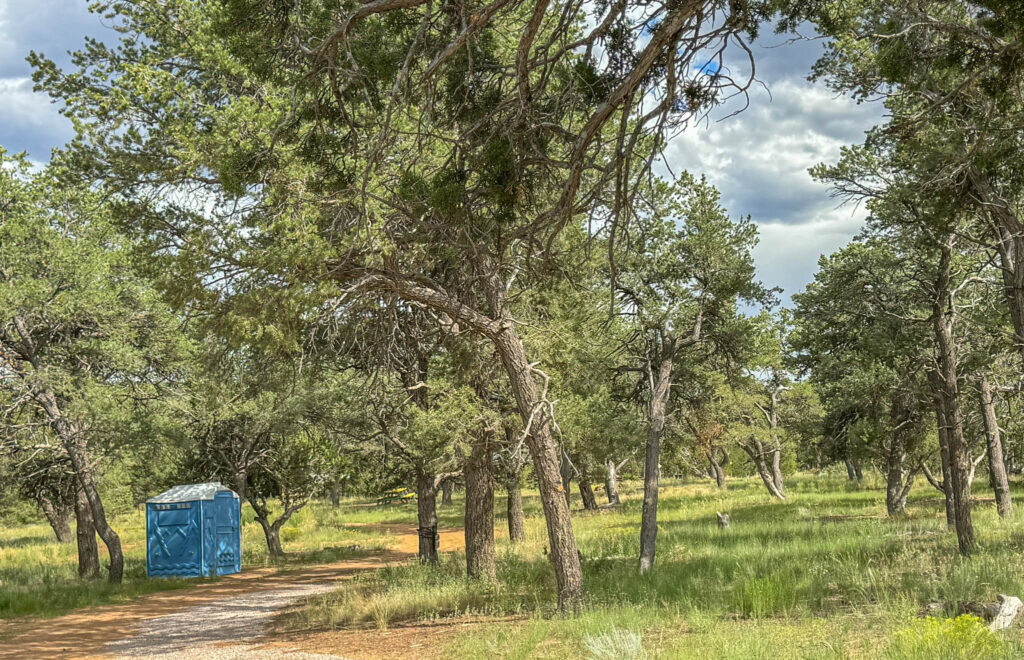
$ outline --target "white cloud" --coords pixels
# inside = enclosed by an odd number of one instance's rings
[[[783,304],[813,278],[818,257],[842,247],[861,228],[866,213],[849,207],[837,208],[828,185],[814,181],[807,170],[817,163],[837,161],[841,146],[862,141],[865,130],[880,122],[882,108],[876,105],[859,105],[803,78],[818,53],[804,50],[804,67],[791,61],[766,63],[782,77],[766,81],[771,90],[751,89],[750,106],[738,115],[693,126],[670,143],[665,155],[668,164],[674,173],[684,168],[694,174],[703,174],[721,191],[723,204],[734,217],[750,215],[760,228],[761,242],[754,254],[760,279],[767,285],[784,287]],[[787,46],[758,52],[764,59],[786,57]],[[732,105],[718,111],[717,116],[727,116],[736,108]]]

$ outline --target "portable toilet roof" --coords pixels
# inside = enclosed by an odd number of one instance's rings
[[[206,482],[194,484],[178,485],[171,488],[158,495],[148,499],[147,502],[156,503],[186,502],[200,500],[213,500],[218,492],[228,491],[235,495],[230,489],[218,482]]]
[[[176,486],[147,500],[146,511],[147,537],[147,575],[159,577],[197,577],[238,573],[241,568],[241,545],[240,502],[238,495],[218,482],[209,482]]]

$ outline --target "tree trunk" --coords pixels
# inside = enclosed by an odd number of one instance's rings
[[[993,390],[986,376],[982,375],[980,386],[980,397],[986,436],[990,473],[990,481],[993,488],[999,516],[1006,517],[1012,514],[1012,502],[1006,468],[1003,457],[1001,435],[995,411]]]
[[[660,475],[660,446],[665,427],[670,392],[673,357],[671,349],[665,349],[658,365],[657,373],[653,374],[651,398],[649,406],[647,437],[644,468],[644,496],[641,519],[639,571],[644,574],[653,567],[655,559],[657,528],[657,515]]]
[[[904,474],[904,454],[902,449],[893,447],[887,452],[886,495],[886,505],[888,516],[893,517],[904,515],[906,500],[903,496],[904,490],[903,480]]]
[[[417,471],[417,505],[419,544],[418,549],[418,558],[421,563],[437,564],[438,560],[439,538],[437,527],[436,500],[437,485],[435,475]]]
[[[517,474],[508,480],[507,485],[507,519],[510,541],[516,543],[525,540],[525,521],[522,503],[521,476]]]
[[[336,485],[331,487],[329,494],[331,503],[333,507],[338,507],[340,504],[341,493],[341,489]]]
[[[592,487],[585,475],[580,477],[579,488],[583,504],[585,510],[597,510],[598,508],[597,500]]]
[[[1014,346],[1024,364],[1024,227],[1007,201],[992,184],[987,174],[972,167],[968,172],[968,178],[976,195],[982,202],[985,209],[989,212],[994,243],[1000,258],[1000,270],[1002,275],[1004,296],[1010,315],[1011,324],[1014,330]]]
[[[955,507],[949,475],[950,474],[949,459],[948,428],[945,422],[945,415],[943,411],[937,393],[935,401],[938,439],[940,451],[940,465],[942,472],[941,490],[944,495],[946,518],[947,526],[951,528],[955,527]]]
[[[726,487],[726,479],[723,467],[722,466],[715,456],[717,449],[713,447],[707,455],[709,462],[711,474],[715,481],[718,488],[724,490]]]
[[[273,557],[283,557],[285,554],[280,538],[280,531],[283,524],[280,518],[272,524],[265,512],[261,514],[258,512],[256,517],[264,532],[267,544],[269,554]]]
[[[85,443],[77,426],[64,420],[64,424],[60,425],[65,430],[60,434],[85,497],[88,502],[94,528],[107,548],[110,561],[108,578],[111,583],[120,584],[123,578],[124,559],[119,536],[108,523],[105,511],[94,481],[92,467],[87,454]]]
[[[448,506],[452,505],[452,498],[454,485],[452,479],[448,479],[443,482],[441,490],[442,490],[442,494],[441,505]]]
[[[100,564],[98,546],[89,503],[80,486],[76,489],[75,513],[76,519],[76,532],[78,556],[78,571],[81,578],[94,578],[100,575]]]
[[[560,474],[562,490],[567,507],[571,507],[571,491],[572,469],[568,459],[563,452],[560,462]]]
[[[494,496],[491,468],[492,462],[491,455],[490,430],[484,430],[473,444],[469,459],[466,463],[464,472],[466,481],[465,532],[467,574],[470,578],[496,581],[495,545],[493,512]]]
[[[888,449],[886,453],[886,505],[888,516],[895,517],[905,514],[906,500],[912,480],[912,474],[907,481],[907,487],[903,486],[906,475],[905,462],[907,452],[913,439],[913,401],[910,393],[898,391],[892,396],[890,416],[892,431]]]
[[[947,440],[949,451],[949,484],[952,488],[956,529],[960,554],[968,556],[977,548],[971,515],[970,486],[968,476],[972,462],[964,436],[959,396],[958,369],[959,365],[953,330],[955,311],[952,304],[950,283],[952,268],[952,237],[947,237],[940,245],[941,255],[933,305],[933,325],[936,342],[936,354],[939,371],[939,395],[948,429]]]
[[[857,479],[852,460],[849,457],[844,459],[847,472],[849,482]]]
[[[608,499],[609,505],[614,506],[620,505],[620,498],[618,486],[618,467],[613,459],[610,458],[606,460],[606,494]]]
[[[550,550],[558,588],[559,609],[578,611],[583,597],[582,573],[568,506],[562,494],[564,488],[560,482],[557,446],[552,435],[549,408],[538,388],[535,371],[527,358],[524,346],[507,311],[507,290],[496,268],[484,269],[489,275],[485,288],[492,316],[483,315],[442,290],[426,286],[414,279],[371,270],[361,274],[364,287],[389,291],[447,314],[452,318],[482,333],[493,343],[508,377],[524,427],[525,439],[532,455],[548,532]]]
[[[578,551],[573,532],[569,508],[560,490],[565,490],[560,481],[557,447],[551,433],[550,420],[546,406],[541,400],[523,346],[511,322],[506,322],[502,332],[495,337],[495,343],[509,377],[511,387],[527,432],[526,441],[532,455],[548,532],[550,550],[558,586],[559,609],[577,611],[582,603],[583,592],[582,573]]]
[[[777,441],[772,450],[772,481],[779,498],[785,499],[785,494],[783,482],[783,477],[780,466],[781,460],[781,448]]]
[[[774,470],[774,455],[772,467],[769,465],[766,456],[775,453],[767,451],[762,442],[755,438],[751,438],[749,443],[740,445],[749,456],[765,486],[771,496],[778,499],[785,499],[785,494],[778,490]]]
[[[73,512],[59,503],[55,504],[50,498],[40,494],[37,498],[38,505],[49,523],[59,543],[71,543],[73,536],[70,525],[70,518]]]

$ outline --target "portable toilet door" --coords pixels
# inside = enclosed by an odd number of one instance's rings
[[[236,573],[240,572],[241,566],[240,504],[239,497],[230,491],[221,491],[216,494],[213,504],[214,514],[216,574],[221,575]]]
[[[168,577],[198,577],[203,575],[203,554],[201,546],[201,504],[198,500],[189,502],[160,502],[147,504],[147,572],[149,576]]]

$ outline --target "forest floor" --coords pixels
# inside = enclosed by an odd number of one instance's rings
[[[945,526],[941,496],[924,483],[913,488],[907,515],[894,520],[885,516],[883,484],[873,474],[861,484],[826,475],[799,475],[787,480],[788,500],[772,502],[756,479],[733,478],[724,492],[705,482],[663,481],[656,566],[647,576],[635,573],[641,485],[624,483],[622,507],[583,512],[574,493],[574,525],[583,560],[587,604],[579,617],[559,617],[539,498],[525,492],[527,540],[512,546],[506,537],[503,498],[496,498],[498,581],[492,585],[465,580],[460,501],[440,508],[442,562],[429,568],[416,563],[415,506],[378,507],[353,501],[336,508],[319,501],[286,526],[282,534],[289,564],[276,564],[267,559],[258,528],[243,512],[244,573],[201,583],[146,580],[134,515],[117,521],[127,542],[130,576],[124,587],[112,591],[97,581],[74,587],[74,550],[47,540],[45,526],[0,529],[0,617],[0,655],[79,657],[158,656],[221,658],[499,658],[966,658],[984,660],[1024,657],[1024,629],[1020,625],[993,635],[980,622],[955,617],[959,601],[990,602],[1000,593],[1024,597],[1024,497],[1010,519],[998,519],[981,477],[975,482],[975,521],[981,548],[970,560],[957,556],[955,536]],[[724,531],[716,525],[715,511],[729,512],[733,525]]]

